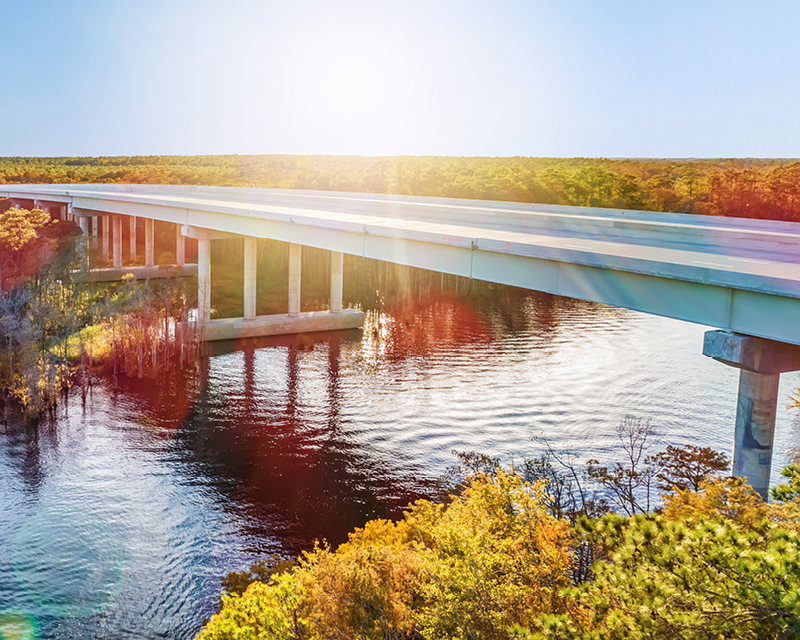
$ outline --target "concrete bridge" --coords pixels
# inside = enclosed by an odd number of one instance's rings
[[[135,239],[135,218],[145,219],[145,264],[136,275],[153,275],[153,220],[175,224],[177,263],[184,265],[184,237],[198,239],[198,318],[206,323],[209,339],[361,326],[361,312],[342,308],[342,257],[344,253],[602,303],[716,327],[705,335],[704,354],[741,369],[733,461],[733,475],[745,475],[763,496],[769,483],[779,373],[800,369],[800,224],[796,223],[636,211],[403,196],[242,188],[113,184],[109,185],[0,185],[0,195],[23,207],[38,206],[79,221],[85,234],[102,232],[104,253],[119,271],[122,267],[122,225],[127,222]],[[210,320],[210,242],[217,238],[244,237],[244,313],[241,319]],[[259,237],[290,243],[288,314],[255,316],[255,240]],[[300,258],[302,245],[331,251],[331,301],[329,310],[300,314]]]

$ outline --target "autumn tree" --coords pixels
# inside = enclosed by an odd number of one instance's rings
[[[714,450],[708,447],[700,447],[693,445],[686,445],[682,446],[668,445],[666,450],[655,455],[652,459],[658,470],[656,474],[658,489],[663,492],[688,489],[696,492],[699,491],[703,482],[729,468],[730,462],[725,454]]]
[[[0,214],[0,290],[6,288],[8,277],[12,275],[17,275],[22,267],[22,261],[23,249],[29,249],[40,236],[40,231],[50,220],[50,216],[40,209],[31,210],[11,208]]]

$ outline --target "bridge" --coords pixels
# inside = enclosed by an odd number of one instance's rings
[[[766,497],[770,473],[779,373],[800,369],[800,227],[799,223],[624,210],[372,194],[199,186],[87,185],[0,185],[0,197],[10,198],[16,206],[44,208],[54,215],[78,220],[85,234],[102,235],[104,256],[114,264],[107,277],[119,277],[126,269],[146,278],[157,275],[153,257],[153,220],[175,225],[176,262],[190,272],[193,267],[185,264],[184,242],[187,236],[198,240],[198,316],[210,339],[361,326],[361,312],[342,308],[343,254],[351,254],[429,270],[602,303],[715,327],[705,335],[704,353],[741,370],[733,458],[733,475],[746,475],[753,486]],[[210,244],[214,239],[244,237],[243,318],[210,320]],[[255,315],[256,243],[262,237],[289,243],[289,301],[286,315],[260,316]],[[300,314],[300,261],[302,245],[331,251],[330,309]],[[122,269],[123,223],[130,224],[131,254],[135,255],[136,218],[145,219],[145,266]]]

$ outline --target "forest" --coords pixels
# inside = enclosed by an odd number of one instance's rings
[[[800,221],[800,161],[784,159],[652,159],[413,157],[302,156],[298,155],[222,155],[218,156],[150,156],[78,158],[0,158],[0,183],[122,183],[191,184],[342,191],[497,200],[662,211]]]

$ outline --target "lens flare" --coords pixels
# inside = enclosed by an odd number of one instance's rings
[[[12,558],[16,580],[20,586],[37,605],[47,612],[62,617],[79,617],[93,614],[112,601],[121,588],[124,575],[124,555],[122,547],[114,533],[106,525],[91,514],[52,507],[43,510],[28,518],[14,539]]]
[[[34,618],[24,612],[10,610],[0,613],[0,640],[35,640],[37,637],[37,629]]]

